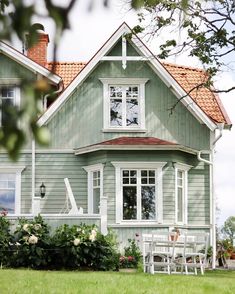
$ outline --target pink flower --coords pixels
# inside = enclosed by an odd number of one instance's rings
[[[130,262],[134,260],[134,257],[132,256],[128,256],[128,261]]]

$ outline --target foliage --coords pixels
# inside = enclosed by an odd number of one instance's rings
[[[12,240],[12,238],[10,232],[10,223],[8,219],[6,217],[6,212],[4,211],[3,210],[0,214],[0,264],[2,268],[2,265],[6,265],[8,264],[9,250],[9,245]]]
[[[54,265],[59,268],[90,268],[97,270],[105,270],[116,269],[117,265],[117,261],[116,246],[115,242],[111,233],[106,236],[102,235],[97,229],[95,225],[89,226],[90,225],[81,224],[80,226],[74,225],[70,227],[66,224],[61,226],[57,229],[53,238],[53,242],[56,248],[54,258]]]
[[[224,240],[219,240],[217,243],[217,259],[226,259],[230,258],[230,256],[233,250],[233,247],[231,241],[228,239],[222,239]]]
[[[12,256],[11,261],[11,266],[18,267],[23,267],[40,268],[48,266],[50,262],[50,257],[48,249],[50,249],[51,244],[48,225],[44,221],[40,215],[30,221],[23,218],[19,219],[19,223],[14,233],[14,242],[12,246],[12,250],[15,250]]]
[[[186,52],[191,56],[197,57],[202,63],[206,67],[209,78],[205,83],[205,86],[210,87],[212,84],[212,79],[217,72],[227,66],[225,70],[233,69],[230,61],[234,60],[235,48],[235,38],[234,34],[235,26],[235,4],[234,0],[207,0],[203,1],[193,0],[165,0],[161,1],[157,0],[132,0],[132,5],[135,9],[144,8],[138,13],[140,24],[145,29],[145,33],[153,37],[168,35],[165,33],[170,31],[169,37],[164,43],[160,45],[160,52],[159,57],[164,59],[169,56]],[[215,92],[227,92],[235,89],[235,86],[227,89],[216,89]],[[177,40],[178,34],[182,36]]]
[[[235,245],[233,242],[234,242],[235,236],[235,216],[232,216],[228,218],[225,222],[222,228],[222,232],[230,241],[232,245]]]
[[[119,258],[119,267],[122,268],[137,268],[139,261],[140,263],[141,257],[141,252],[137,244],[135,239],[128,239],[129,246],[124,247],[124,255],[121,255]]]

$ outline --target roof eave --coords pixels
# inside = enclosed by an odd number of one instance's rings
[[[130,145],[108,145],[96,144],[98,145],[86,146],[88,147],[75,148],[74,150],[74,154],[76,155],[80,155],[98,151],[102,151],[123,150],[146,150],[151,151],[149,150],[162,151],[166,151],[171,150],[176,151],[180,151],[195,155],[196,155],[198,151],[194,149],[181,145]]]
[[[0,51],[7,56],[13,59],[18,63],[25,67],[31,71],[38,73],[47,78],[52,82],[55,84],[59,84],[62,80],[58,75],[54,74],[50,71],[44,67],[35,62],[26,56],[9,45],[1,41],[0,44]]]

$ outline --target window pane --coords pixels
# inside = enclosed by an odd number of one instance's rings
[[[2,88],[1,89],[1,97],[8,98],[13,98],[14,96],[14,87],[4,87]]]
[[[149,170],[149,177],[155,177],[155,171],[153,170]]]
[[[181,222],[183,221],[183,193],[182,188],[179,188],[178,186],[178,200],[177,215],[178,221]]]
[[[141,170],[141,177],[147,177],[147,170]]]
[[[149,178],[149,184],[155,184],[155,178]]]
[[[110,89],[110,97],[122,97],[122,87],[120,86],[111,86]]]
[[[6,210],[8,213],[13,214],[15,213],[15,192],[13,189],[12,191],[6,190],[1,189],[0,192],[0,210]]]
[[[110,122],[111,126],[122,126],[122,100],[120,99],[111,99],[110,102]]]
[[[141,189],[141,195],[142,213],[142,219],[147,219],[152,220],[150,219],[155,219],[155,186],[142,186]]]
[[[131,170],[130,173],[131,178],[132,177],[136,177],[137,173],[137,171],[135,170]]]
[[[123,184],[129,184],[129,178],[123,178]]]
[[[143,178],[142,176],[141,180],[141,184],[147,184],[147,178]]]
[[[93,191],[93,213],[97,213],[97,214],[99,213],[100,199],[100,188],[94,188]]]
[[[137,86],[131,87],[132,86],[126,88],[126,97],[138,97],[138,88]]]
[[[137,190],[136,186],[132,186],[126,187],[127,186],[123,187],[123,219],[126,220],[136,219],[137,217]]]
[[[125,177],[129,177],[129,170],[123,170],[123,176]]]
[[[138,115],[139,111],[138,100],[136,99],[127,99],[126,102],[126,122],[127,126],[134,125],[138,125],[139,123],[138,119],[139,113]]]

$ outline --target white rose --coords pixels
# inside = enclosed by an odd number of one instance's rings
[[[34,236],[36,235],[31,235],[28,240],[29,244],[36,244],[38,241],[38,237]]]
[[[92,234],[90,234],[89,239],[89,240],[93,242],[94,240],[95,242],[96,236],[97,235]]]
[[[27,232],[29,231],[29,224],[24,224],[23,226],[23,230]]]
[[[96,236],[97,234],[96,228],[95,230],[94,228],[91,232],[92,235]]]
[[[78,246],[80,243],[81,242],[79,238],[76,238],[76,240],[75,238],[73,242],[75,246]]]
[[[41,224],[36,224],[35,223],[34,228],[36,231],[40,229],[41,229]]]

